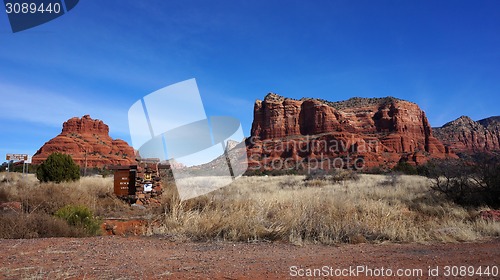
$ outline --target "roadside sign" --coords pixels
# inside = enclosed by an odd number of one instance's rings
[[[25,173],[28,172],[28,165],[31,164],[31,160],[32,160],[30,156],[26,154],[7,154],[6,157],[7,162],[8,160],[8,164],[7,171],[10,172],[10,165],[11,161],[23,161],[23,177]]]
[[[6,160],[10,161],[11,160],[24,161],[28,160],[28,155],[26,154],[7,154],[6,156]]]

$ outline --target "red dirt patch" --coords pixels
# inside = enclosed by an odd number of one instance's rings
[[[145,234],[147,222],[143,220],[105,220],[101,226],[104,235],[117,235],[126,236],[130,235],[139,236]]]
[[[394,272],[398,269],[422,269],[423,275],[419,277],[365,277],[361,275],[355,279],[444,279],[444,265],[477,267],[482,266],[500,266],[500,238],[481,243],[419,244],[366,244],[331,246],[317,245],[298,246],[280,243],[239,243],[221,242],[191,243],[176,242],[163,238],[126,238],[115,236],[89,238],[62,238],[19,240],[0,240],[0,278],[9,279],[29,278],[110,279],[156,279],[160,278],[177,279],[276,279],[298,278],[292,276],[290,267],[320,269],[326,266],[334,268],[349,268],[349,266],[367,266],[372,269],[391,268]],[[440,277],[428,277],[428,268],[440,267]],[[499,279],[492,276],[474,276],[461,279]],[[353,277],[331,277],[339,279],[349,279]]]

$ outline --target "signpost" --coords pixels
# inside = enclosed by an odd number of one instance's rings
[[[30,157],[26,154],[8,154],[6,155],[6,159],[8,162],[8,172],[10,172],[10,161],[23,161],[23,175],[28,169],[27,167],[30,162],[31,164],[31,157]]]
[[[7,154],[6,156],[6,160],[10,161],[11,160],[18,160],[16,161],[28,160],[28,157],[30,157],[26,154]]]

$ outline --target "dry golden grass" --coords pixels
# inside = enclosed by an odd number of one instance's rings
[[[35,212],[44,212],[50,214],[67,205],[83,205],[87,207],[97,215],[102,216],[106,215],[112,212],[120,213],[129,208],[128,205],[114,196],[113,191],[113,178],[91,177],[83,177],[79,180],[74,182],[67,182],[58,184],[54,183],[40,183],[33,174],[22,176],[17,173],[7,173],[0,176],[0,190],[9,201],[20,201],[23,205],[24,211],[28,213]]]
[[[0,177],[0,201],[22,201],[24,213],[45,213],[50,215],[65,205],[85,205],[100,217],[128,217],[141,215],[151,222],[146,234],[167,234],[182,240],[196,240],[267,241],[280,240],[296,244],[313,243],[329,244],[346,242],[350,243],[371,242],[443,242],[474,241],[500,235],[500,223],[484,221],[477,215],[481,209],[466,209],[430,192],[430,182],[425,178],[417,176],[407,176],[361,175],[359,180],[335,182],[316,179],[305,181],[303,176],[255,177],[243,177],[226,187],[203,196],[180,202],[172,182],[166,184],[161,200],[163,206],[144,210],[133,208],[113,195],[112,178],[95,178],[85,177],[76,182],[58,184],[40,183],[32,176],[22,177],[17,174],[9,174],[7,179],[3,173]]]
[[[86,236],[84,232],[68,225],[65,221],[54,216],[56,211],[67,205],[78,205],[85,206],[98,216],[103,216],[112,213],[126,213],[130,207],[124,202],[114,196],[112,178],[106,178],[84,177],[78,181],[58,184],[52,183],[39,183],[33,174],[23,175],[16,173],[1,173],[0,178],[0,202],[10,201],[21,202],[22,209],[13,209],[9,211],[0,212],[0,223],[5,226],[0,228],[0,238],[23,238],[69,236]]]
[[[333,183],[327,181],[317,182],[304,182],[302,176],[258,177],[245,177],[235,181],[232,185],[204,196],[183,202],[171,201],[165,205],[165,212],[160,219],[162,226],[154,232],[180,235],[193,240],[219,239],[237,241],[284,240],[297,244],[310,243],[318,243],[329,244],[343,242],[357,243],[362,242],[422,242],[439,241],[443,242],[472,241],[500,235],[500,223],[483,221],[477,215],[480,209],[465,209],[436,196],[429,192],[429,182],[426,178],[415,176],[401,176],[396,179],[381,175],[362,175],[359,180]]]

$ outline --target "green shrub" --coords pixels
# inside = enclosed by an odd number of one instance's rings
[[[53,153],[38,167],[37,172],[37,177],[40,181],[45,182],[54,182],[59,183],[65,181],[75,181],[79,179],[80,175],[79,166],[75,163],[70,155],[59,153]]]
[[[371,167],[364,170],[363,169],[363,173],[368,174],[385,174],[389,171],[387,169],[381,166],[374,166],[376,167]]]
[[[400,172],[407,175],[416,175],[417,173],[417,168],[405,161],[400,161],[393,169],[394,172]]]
[[[97,235],[100,230],[100,220],[94,217],[93,213],[85,206],[80,206],[68,205],[56,211],[55,216],[64,219],[69,225],[84,229],[88,235]]]
[[[1,164],[0,167],[0,172],[4,172],[6,171],[8,167],[8,163],[6,162],[5,162]]]

